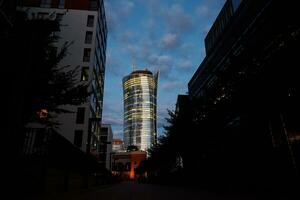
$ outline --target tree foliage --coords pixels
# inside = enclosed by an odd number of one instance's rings
[[[54,118],[55,114],[70,112],[62,107],[64,105],[79,105],[86,102],[87,98],[89,95],[87,82],[80,82],[79,77],[79,67],[69,66],[71,65],[61,66],[60,63],[67,55],[68,48],[72,45],[72,42],[65,42],[62,47],[58,48],[55,43],[58,41],[59,37],[54,34],[59,31],[59,22],[45,19],[28,19],[24,13],[19,13],[15,26],[15,33],[19,44],[17,53],[25,59],[16,63],[16,67],[22,67],[26,69],[24,74],[25,78],[24,86],[25,90],[24,94],[23,115],[24,123],[33,122],[38,122],[50,125],[52,126],[57,124]],[[40,117],[39,114],[41,110],[45,110],[47,113],[47,117]]]

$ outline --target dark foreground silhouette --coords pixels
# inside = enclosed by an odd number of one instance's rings
[[[56,196],[36,197],[36,199],[49,200],[47,199],[68,200],[94,200],[98,199],[115,200],[157,200],[163,199],[165,200],[170,199],[174,200],[181,199],[187,199],[192,200],[196,199],[207,200],[215,200],[228,199],[233,200],[244,199],[248,200],[257,199],[297,199],[291,196],[290,197],[283,195],[273,195],[269,193],[251,194],[235,192],[228,193],[215,191],[208,191],[201,189],[197,187],[181,187],[161,185],[145,184],[134,182],[122,182],[117,184],[97,187],[88,190],[62,194],[63,195]]]

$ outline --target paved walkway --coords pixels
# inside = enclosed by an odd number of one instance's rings
[[[264,197],[263,196],[257,197],[250,197],[238,195],[233,195],[215,194],[211,192],[206,192],[199,190],[195,188],[186,188],[167,186],[156,185],[146,184],[140,184],[132,182],[123,182],[118,184],[110,186],[103,186],[98,188],[94,188],[83,192],[77,192],[70,194],[66,194],[62,196],[58,197],[49,197],[42,200],[48,200],[52,199],[59,200],[119,200],[242,200],[265,199],[280,199],[285,200],[288,198],[284,198]]]

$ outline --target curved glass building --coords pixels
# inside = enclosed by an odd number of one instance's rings
[[[157,100],[157,94],[158,72],[154,76],[151,71],[145,70],[137,70],[126,76],[123,79],[124,110],[124,142],[125,148],[132,145],[137,146],[139,150],[146,150],[156,143],[157,137],[157,127],[156,123],[157,115],[156,116],[157,108],[156,104]]]

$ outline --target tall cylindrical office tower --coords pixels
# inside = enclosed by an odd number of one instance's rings
[[[146,150],[156,143],[157,137],[157,127],[156,123],[157,115],[157,108],[156,104],[157,100],[157,94],[158,72],[154,76],[151,71],[145,70],[136,70],[131,73],[123,78],[124,111],[124,139],[125,149],[129,146],[137,146],[139,150]]]

